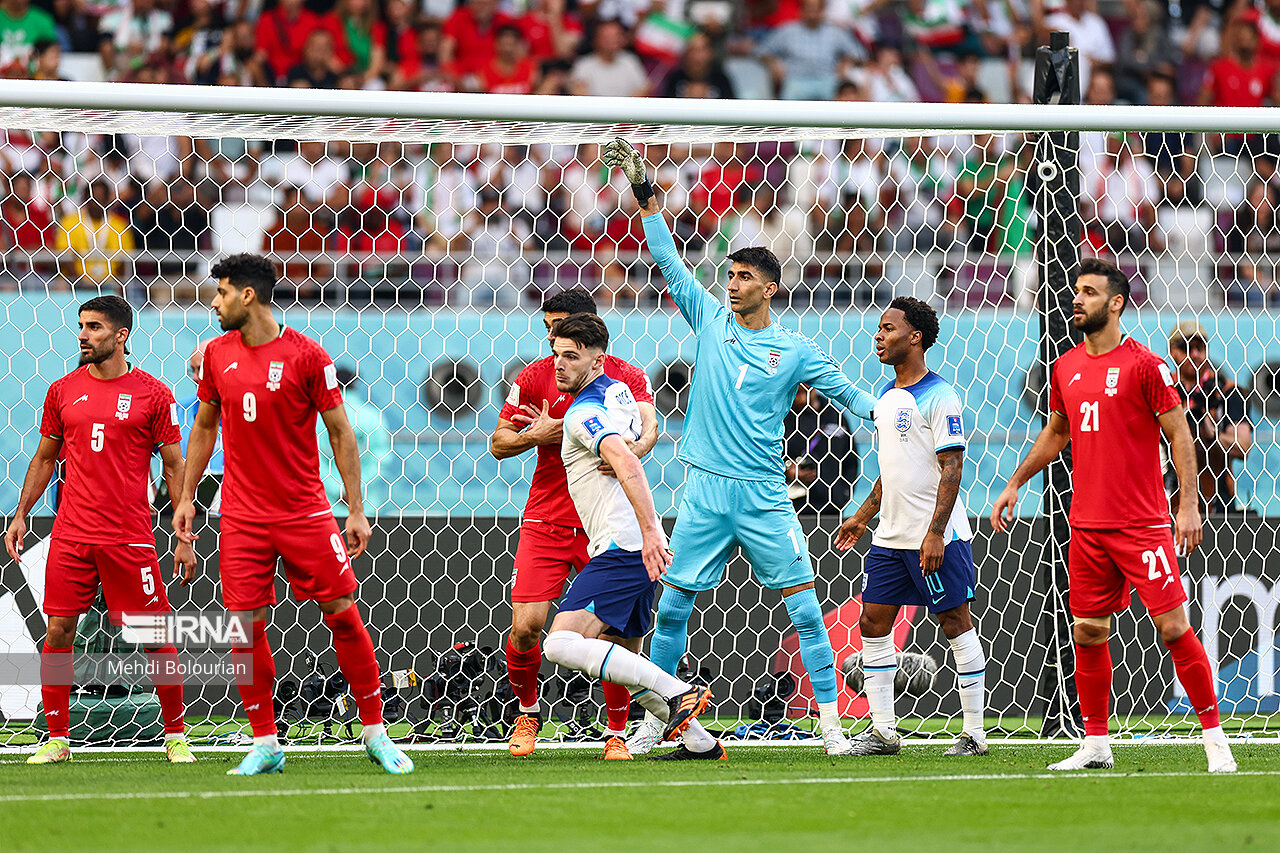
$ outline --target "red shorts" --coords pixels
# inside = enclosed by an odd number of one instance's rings
[[[154,545],[100,544],[84,544],[52,537],[46,558],[44,612],[49,616],[78,617],[90,608],[101,585],[112,623],[120,625],[120,612],[168,612],[170,608]]]
[[[1069,607],[1074,616],[1087,618],[1108,616],[1126,609],[1130,602],[1129,585],[1136,589],[1142,602],[1151,614],[1156,615],[1172,610],[1188,600],[1180,576],[1171,526],[1132,528],[1108,530],[1072,529],[1069,547]]]
[[[357,584],[341,533],[332,514],[321,515],[268,523],[222,517],[219,542],[219,565],[225,605],[231,611],[251,610],[276,603],[275,585],[277,557],[283,562],[285,573],[297,600],[329,601],[354,593]]]
[[[584,530],[535,520],[526,520],[521,525],[512,578],[512,601],[516,603],[546,602],[558,599],[563,593],[565,584],[571,571],[582,569],[588,561],[588,547],[589,539]]]

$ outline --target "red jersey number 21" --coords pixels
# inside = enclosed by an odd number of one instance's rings
[[[1081,427],[1081,432],[1095,432],[1099,431],[1099,402],[1081,402],[1080,412],[1082,416]]]

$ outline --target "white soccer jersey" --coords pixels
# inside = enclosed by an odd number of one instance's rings
[[[565,414],[563,424],[562,454],[569,491],[589,539],[588,555],[592,558],[611,548],[633,551],[641,550],[643,538],[635,512],[617,479],[597,471],[601,459],[598,453],[600,442],[609,435],[618,435],[627,440],[636,441],[641,435],[641,418],[637,404],[628,385],[603,374],[579,392]]]
[[[873,536],[873,544],[892,549],[919,550],[935,513],[941,470],[937,455],[941,450],[965,448],[962,404],[954,388],[931,370],[922,380],[905,388],[897,388],[891,382],[882,390],[875,408],[875,418],[882,489],[880,520]],[[972,539],[972,533],[962,499],[958,497],[944,532],[944,542]]]

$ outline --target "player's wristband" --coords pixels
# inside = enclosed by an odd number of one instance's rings
[[[642,183],[636,184],[631,184],[631,188],[638,203],[643,207],[651,199],[655,197],[656,193],[650,180],[646,178]]]

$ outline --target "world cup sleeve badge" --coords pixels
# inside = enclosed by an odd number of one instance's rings
[[[128,420],[131,405],[131,394],[122,394],[118,395],[116,417],[120,420]]]
[[[279,390],[281,384],[284,365],[284,361],[273,361],[269,363],[268,378],[266,385],[267,389],[272,391]]]
[[[1115,396],[1118,392],[1118,383],[1120,376],[1120,367],[1110,367],[1107,372],[1105,382],[1105,392],[1107,396]]]
[[[780,365],[782,352],[776,348],[771,348],[768,355],[767,370],[768,375],[775,375]]]

